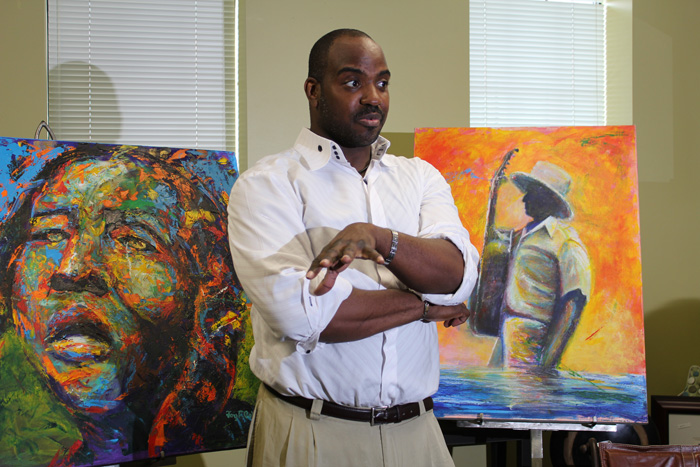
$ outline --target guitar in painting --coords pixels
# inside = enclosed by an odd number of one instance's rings
[[[512,230],[502,230],[495,227],[496,210],[499,188],[507,179],[505,171],[511,159],[518,149],[514,148],[505,154],[499,167],[491,180],[484,235],[484,244],[479,265],[479,275],[477,284],[470,298],[470,322],[473,330],[478,334],[494,336],[499,335],[500,321],[500,313],[504,295],[508,264],[512,245]]]

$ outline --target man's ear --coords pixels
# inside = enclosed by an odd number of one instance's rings
[[[306,79],[304,85],[305,93],[309,102],[311,108],[317,108],[318,106],[320,91],[320,84],[314,77],[310,77]]]

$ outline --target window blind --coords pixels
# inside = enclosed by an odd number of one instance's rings
[[[605,5],[599,1],[571,0],[550,1],[541,0],[470,0],[470,123],[472,127],[605,125]]]
[[[57,139],[67,140],[238,151],[238,114],[237,107],[238,85],[238,2],[233,0],[48,0],[48,95],[49,123]]]

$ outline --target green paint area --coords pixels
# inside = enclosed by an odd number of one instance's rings
[[[253,373],[250,369],[249,362],[249,355],[254,343],[252,327],[250,316],[250,311],[248,308],[244,313],[245,333],[245,337],[239,345],[238,353],[236,380],[234,384],[233,398],[255,405],[258,389],[261,382]]]
[[[45,388],[45,384],[29,362],[22,348],[22,343],[13,331],[9,331],[0,338],[0,423],[0,463],[5,467],[41,465],[48,465],[57,453],[64,454],[81,436],[68,411],[62,404],[55,400]]]
[[[582,147],[585,146],[596,143],[595,142],[595,140],[606,138],[613,138],[617,137],[624,136],[624,132],[613,132],[615,133],[604,134],[596,136],[586,138],[582,139],[581,144]]]

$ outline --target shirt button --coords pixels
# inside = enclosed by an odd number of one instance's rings
[[[321,145],[318,145],[318,151],[321,152],[322,152],[322,148],[323,149]]]

